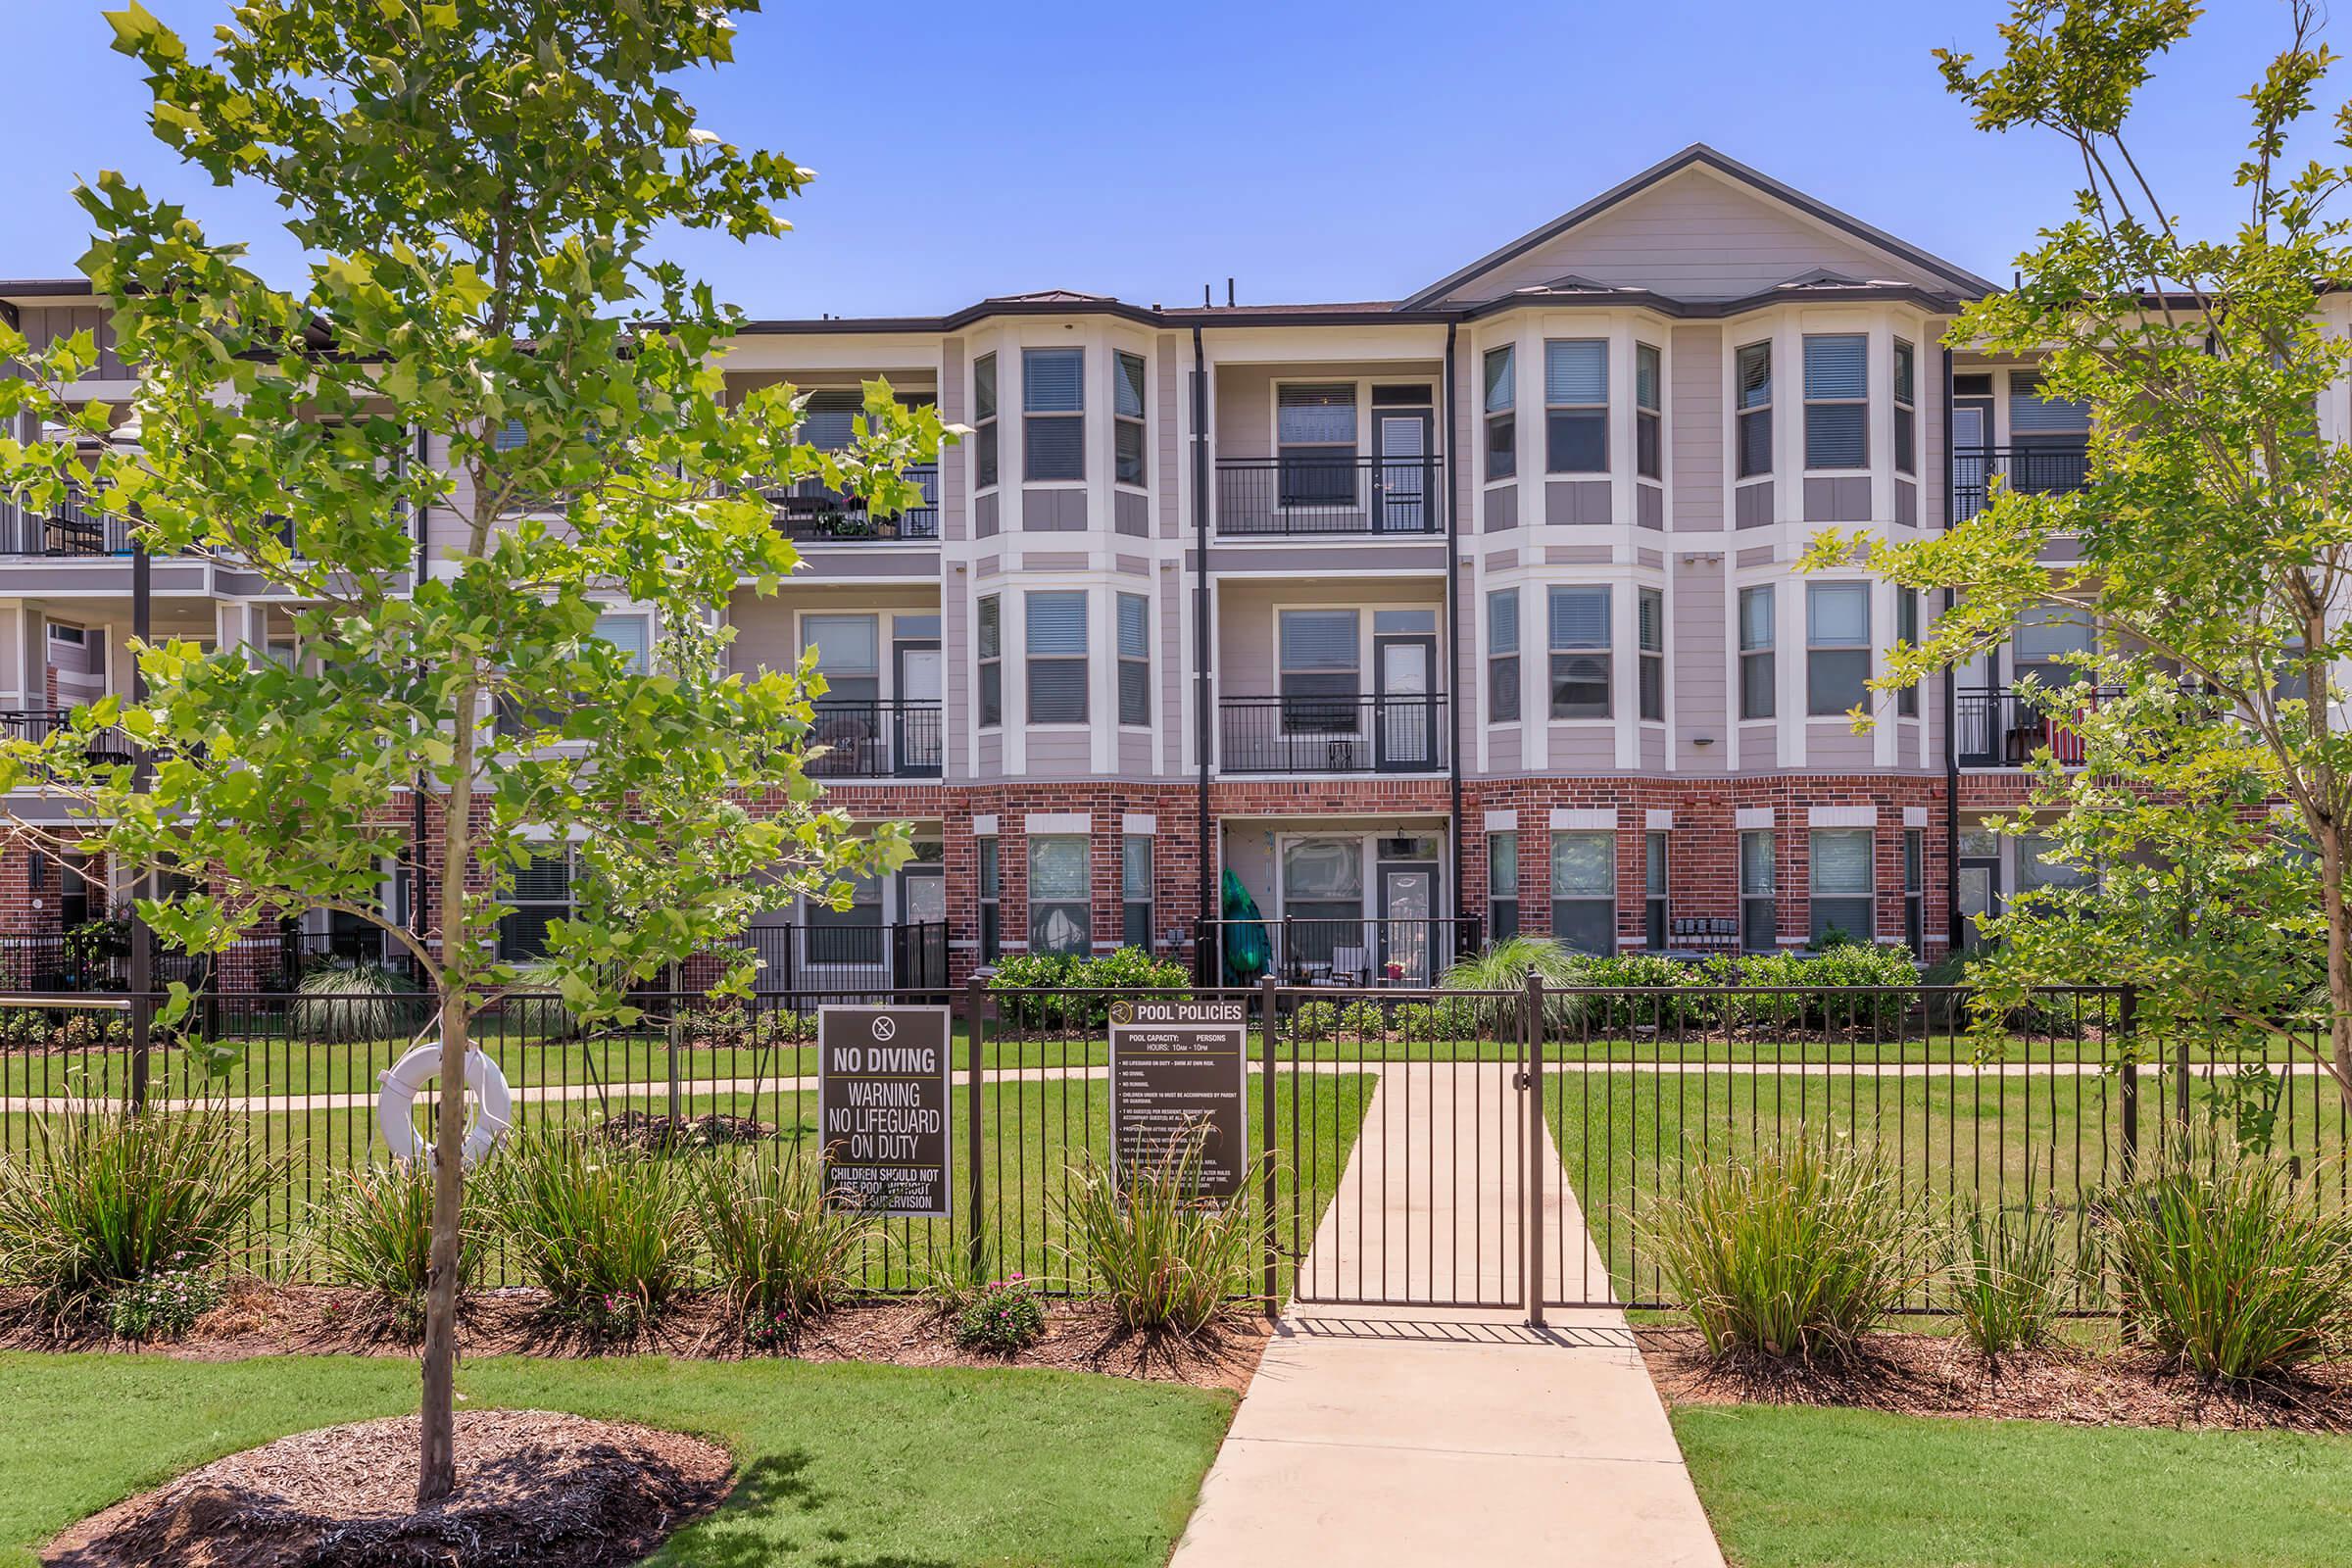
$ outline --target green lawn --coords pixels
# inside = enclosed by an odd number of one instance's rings
[[[1677,1408],[1671,1418],[1708,1515],[1735,1568],[2298,1568],[2352,1561],[2352,1439],[2280,1434],[2093,1428],[2035,1422],[1934,1419],[1810,1407],[1737,1406]]]
[[[551,1408],[693,1432],[726,1444],[740,1463],[738,1491],[720,1513],[679,1535],[654,1562],[709,1568],[869,1565],[1051,1564],[1160,1568],[1185,1523],[1234,1406],[1227,1393],[1036,1370],[966,1371],[784,1362],[722,1364],[624,1358],[584,1362],[468,1360],[458,1381],[469,1405]],[[78,1518],[211,1459],[298,1430],[413,1410],[417,1372],[403,1359],[293,1358],[209,1364],[143,1356],[0,1354],[0,1563],[32,1565],[37,1546]]]

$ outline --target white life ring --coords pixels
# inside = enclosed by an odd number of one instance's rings
[[[441,1045],[437,1042],[413,1048],[379,1077],[377,1115],[379,1135],[395,1159],[404,1163],[430,1155],[430,1143],[418,1133],[411,1111],[416,1096],[439,1075]],[[462,1156],[464,1165],[472,1166],[489,1153],[512,1123],[512,1093],[500,1067],[476,1048],[468,1048],[466,1054],[466,1079],[472,1102]]]

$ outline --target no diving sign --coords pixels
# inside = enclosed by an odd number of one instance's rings
[[[945,1005],[870,1006],[827,1005],[818,1011],[819,1117],[826,1196],[870,1214],[948,1218],[951,1212],[950,1129],[950,1010]]]

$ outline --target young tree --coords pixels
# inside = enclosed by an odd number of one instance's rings
[[[1936,538],[1870,550],[1870,565],[1904,585],[1958,593],[1921,647],[1897,651],[1883,686],[1906,685],[2006,637],[2028,606],[2051,601],[2097,619],[2103,652],[2032,700],[2082,740],[2090,765],[2072,775],[2045,765],[2034,804],[2063,808],[2060,856],[2103,872],[2101,887],[2028,902],[2006,919],[1996,972],[2009,978],[2146,980],[2150,1000],[2219,1025],[2254,1030],[2302,1011],[2316,990],[2327,1038],[2314,1054],[2352,1107],[2352,917],[2344,885],[2352,849],[2352,733],[2331,669],[2352,651],[2344,613],[2352,581],[2352,426],[2341,282],[2352,274],[2341,198],[2352,172],[2352,105],[2309,125],[2330,63],[2310,0],[2282,4],[2283,46],[2247,96],[2253,132],[2233,181],[2244,217],[2230,233],[2189,234],[2132,148],[2127,122],[2159,58],[2186,40],[2200,9],[2184,0],[2015,0],[1997,64],[1943,52],[1942,75],[1986,131],[2037,127],[2070,142],[2083,172],[2075,210],[2022,257],[2019,285],[1965,309],[1947,342],[2039,361],[2046,396],[2083,401],[2093,410],[2086,486],[2064,495],[1998,489],[1985,509]],[[1815,541],[1812,562],[1853,558],[1860,540],[1835,534]],[[2291,162],[2289,136],[2325,141],[2327,160]]]
[[[175,641],[136,649],[145,699],[98,703],[46,745],[0,755],[0,787],[39,774],[81,808],[75,831],[128,867],[179,870],[187,891],[140,903],[158,933],[192,952],[221,952],[256,919],[322,907],[376,924],[412,955],[439,1004],[441,1066],[423,1379],[422,1505],[449,1493],[465,1054],[471,1019],[525,977],[493,956],[502,901],[536,845],[577,843],[577,911],[549,930],[549,963],[568,1004],[629,1023],[623,988],[740,930],[754,909],[799,891],[847,899],[843,878],[904,860],[903,829],[858,839],[803,773],[812,671],[728,674],[719,610],[743,582],[768,593],[796,564],[761,492],[815,474],[891,511],[916,498],[901,469],[936,449],[936,416],[906,413],[875,382],[856,452],[821,454],[799,439],[800,406],[787,388],[728,400],[717,366],[736,317],[651,247],[665,224],[765,238],[786,228],[773,209],[811,177],[788,159],[737,149],[702,127],[671,77],[729,60],[733,17],[753,0],[252,0],[201,61],[137,3],[109,15],[118,47],[147,69],[155,132],[216,180],[272,191],[314,263],[299,287],[274,288],[174,207],[108,173],[77,193],[97,231],[82,265],[140,381],[130,446],[113,410],[64,398],[94,355],[87,333],[38,354],[0,331],[24,373],[0,384],[0,415],[24,414],[108,444],[86,473],[69,444],[0,442],[0,486],[53,504],[71,481],[135,523],[146,550],[243,563],[298,601],[299,664]],[[432,807],[433,908],[412,931],[377,903],[381,860],[411,862],[411,786]],[[643,664],[594,632],[610,599],[652,612],[660,638]],[[152,759],[151,779],[86,742],[118,723]],[[742,991],[754,959],[737,953],[722,985]]]

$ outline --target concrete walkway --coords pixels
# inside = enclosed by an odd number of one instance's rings
[[[1302,1269],[1304,1295],[1381,1296],[1417,1304],[1384,1307],[1294,1303],[1279,1325],[1173,1559],[1173,1568],[1295,1568],[1306,1562],[1399,1568],[1494,1560],[1603,1568],[1722,1568],[1723,1560],[1622,1312],[1610,1306],[1552,1310],[1539,1331],[1520,1309],[1421,1303],[1516,1298],[1522,1279],[1520,1199],[1528,1126],[1506,1063],[1387,1066],[1348,1167]],[[1606,1296],[1606,1280],[1546,1131],[1542,1133],[1546,1295]]]

